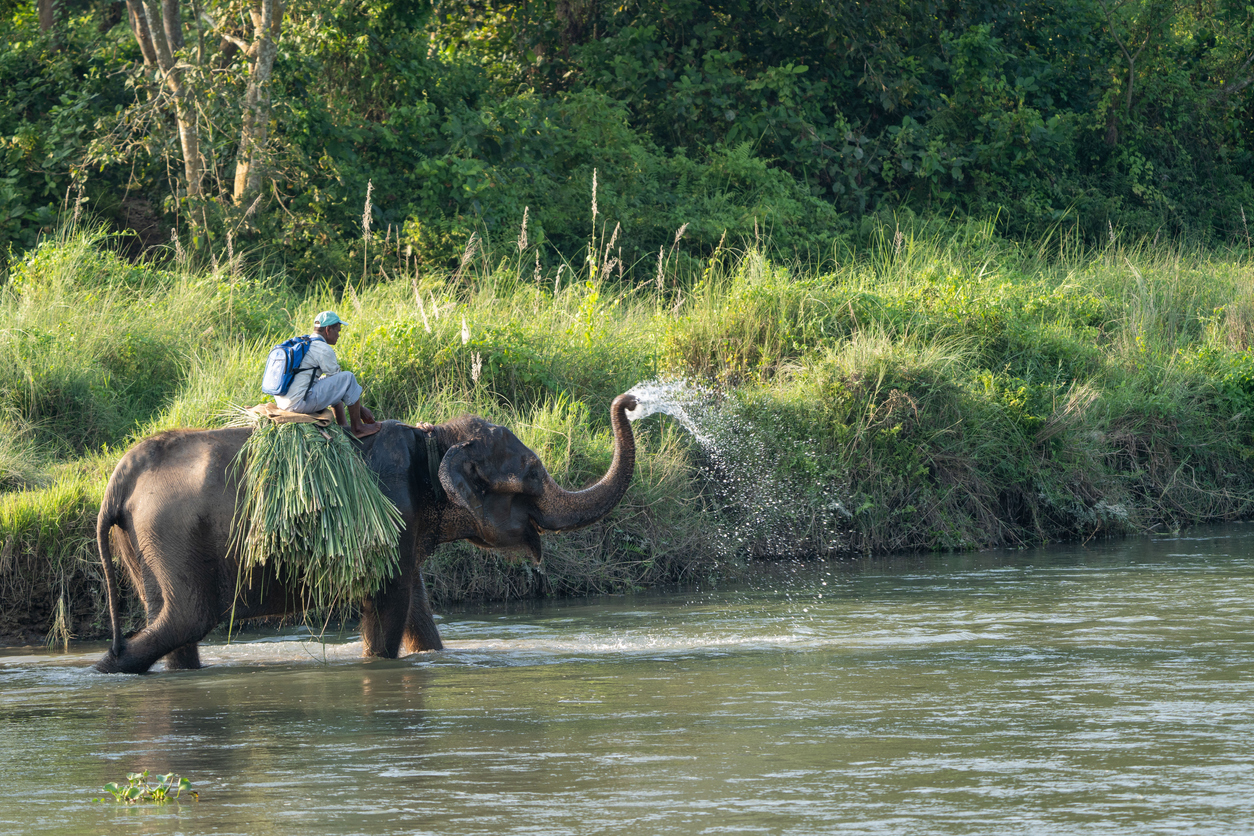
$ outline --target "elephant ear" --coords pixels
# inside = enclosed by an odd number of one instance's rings
[[[445,491],[455,504],[470,512],[478,520],[482,521],[484,512],[484,498],[481,486],[484,481],[479,477],[470,448],[474,440],[460,443],[449,448],[443,457],[439,469],[439,480]]]

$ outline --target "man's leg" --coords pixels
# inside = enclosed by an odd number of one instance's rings
[[[312,385],[301,402],[289,408],[295,411],[313,414],[329,407],[336,408],[337,421],[343,425],[342,403],[353,403],[360,400],[363,391],[351,372],[342,371],[321,378]]]
[[[289,407],[293,411],[314,414],[330,406],[333,410],[338,423],[360,438],[377,432],[382,427],[375,422],[373,414],[361,404],[362,389],[351,372],[342,371],[335,374],[322,377],[310,389],[302,401]],[[347,402],[348,421],[345,420],[345,406]]]

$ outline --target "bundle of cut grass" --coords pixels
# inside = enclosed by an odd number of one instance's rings
[[[373,473],[353,447],[344,431],[333,424],[324,431],[312,423],[274,423],[261,419],[232,464],[241,481],[231,536],[240,556],[241,584],[246,584],[253,568],[270,563],[282,580],[302,590],[306,608],[323,609],[373,593],[398,570],[398,542],[403,520],[394,504],[384,496]]]

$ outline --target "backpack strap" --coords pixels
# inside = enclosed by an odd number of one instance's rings
[[[316,366],[311,366],[309,370],[311,371],[311,379],[305,393],[316,383],[320,375],[320,367]],[[310,344],[311,345],[314,340],[326,342],[322,336],[316,334],[312,335],[307,335],[307,339]]]

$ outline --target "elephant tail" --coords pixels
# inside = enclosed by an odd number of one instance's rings
[[[104,573],[112,632],[110,653],[115,659],[122,655],[125,643],[122,632],[121,602],[116,568],[110,540],[110,532],[113,527],[121,525],[123,521],[122,507],[123,503],[118,486],[116,476],[111,479],[106,489],[97,521],[96,536]]]

